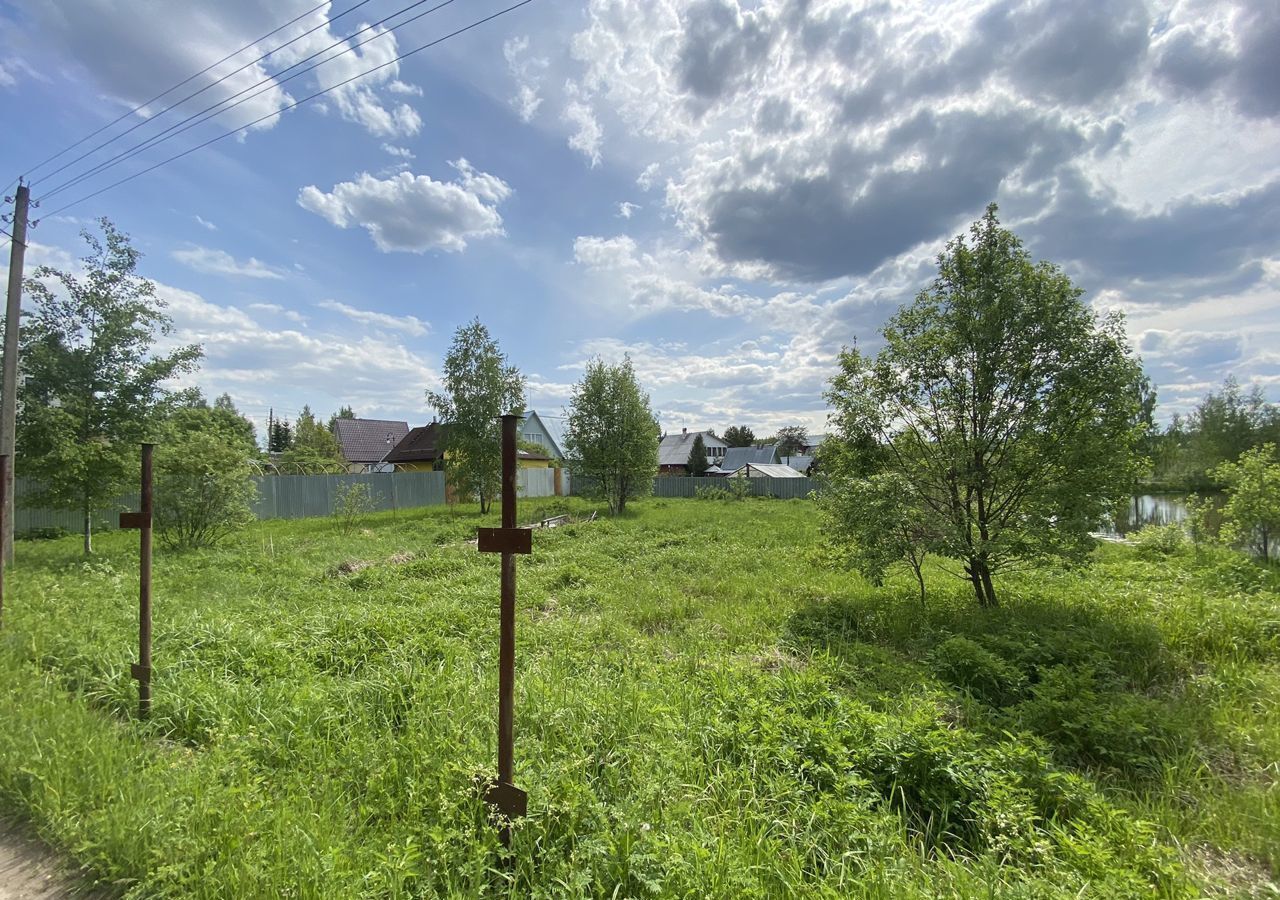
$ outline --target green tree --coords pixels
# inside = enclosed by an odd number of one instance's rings
[[[961,561],[980,605],[997,606],[993,575],[1012,564],[1041,557],[1082,561],[1093,545],[1088,533],[1129,491],[1137,470],[1139,364],[1131,353],[1119,314],[1098,317],[1080,298],[1082,293],[1055,265],[1033,262],[1014,234],[999,226],[994,203],[966,236],[954,238],[939,257],[937,279],[883,326],[885,345],[874,359],[846,347],[826,396],[834,410],[835,439],[855,448],[874,441],[885,451],[884,469],[900,476],[920,500],[939,536],[936,552]]]
[[[808,439],[806,430],[802,425],[785,426],[779,430],[775,438],[780,456],[790,456],[802,454]]]
[[[448,426],[444,433],[445,471],[450,483],[460,495],[478,497],[482,512],[486,512],[492,499],[499,492],[501,483],[501,432],[499,415],[524,413],[524,379],[516,367],[509,364],[485,326],[476,319],[457,329],[443,365],[443,392],[428,391],[427,399]]]
[[[839,479],[818,497],[826,531],[846,550],[854,567],[873,584],[880,585],[889,569],[898,564],[906,565],[913,573],[919,587],[920,601],[924,605],[926,594],[923,567],[927,554],[938,547],[943,536],[934,524],[935,518],[913,485],[899,473],[888,472],[869,476]]]
[[[170,440],[172,432],[184,433],[194,431],[214,430],[221,434],[224,442],[242,446],[250,456],[257,455],[256,430],[252,421],[240,414],[229,395],[224,393],[216,399],[210,407],[198,388],[190,391],[184,401],[174,406],[169,417],[169,428],[163,440]]]
[[[26,500],[33,505],[78,510],[83,514],[84,553],[92,553],[92,512],[136,483],[140,441],[156,437],[156,430],[174,403],[174,394],[164,386],[172,378],[196,370],[202,352],[198,346],[183,346],[164,356],[151,352],[156,337],[171,333],[171,322],[152,282],[135,274],[140,256],[127,237],[105,218],[99,220],[102,238],[86,230],[80,232],[89,249],[79,274],[42,266],[24,284],[31,303],[21,336],[22,382],[17,436],[20,468],[41,486]]]
[[[336,435],[336,424],[339,419],[352,419],[357,418],[352,407],[343,404],[338,411],[331,415],[328,421],[328,428],[330,432]]]
[[[582,485],[588,491],[606,499],[613,514],[622,514],[628,500],[649,495],[658,464],[659,426],[650,406],[649,396],[640,389],[629,355],[619,365],[608,365],[598,358],[589,361],[582,379],[575,387],[567,415],[565,435],[567,463],[576,477],[575,486]]]
[[[293,447],[293,431],[287,419],[278,418],[273,420],[270,426],[268,438],[268,451],[272,453],[284,453]]]
[[[748,426],[742,425],[737,426],[731,426],[726,429],[722,439],[730,447],[749,447],[753,445],[755,438],[753,431]]]
[[[695,435],[687,463],[689,475],[696,477],[704,475],[709,466],[707,455],[706,444],[700,432]]]
[[[317,468],[345,464],[336,438],[331,430],[318,422],[308,405],[304,405],[293,427],[292,444],[283,455],[283,461],[305,467]]]
[[[1275,444],[1266,444],[1244,452],[1236,462],[1227,462],[1216,467],[1211,474],[1214,479],[1225,486],[1227,500],[1222,510],[1222,538],[1227,542],[1248,545],[1266,560],[1270,559],[1271,538],[1280,530],[1280,463]]]
[[[154,523],[161,542],[174,550],[213,546],[254,520],[252,505],[258,491],[250,478],[250,451],[240,435],[216,428],[205,430],[185,430],[174,427],[155,452],[154,499]]]

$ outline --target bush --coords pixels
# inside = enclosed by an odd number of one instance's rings
[[[153,524],[162,543],[169,548],[181,549],[213,546],[254,519],[252,503],[256,497],[256,487],[250,480],[251,473],[243,447],[226,442],[220,434],[189,432],[177,435],[157,448],[155,463]]]
[[[993,706],[1001,706],[1015,701],[1023,691],[1026,679],[1021,671],[1004,659],[968,638],[956,636],[939,643],[930,656],[935,674],[940,678],[967,691],[975,697]]]
[[[1186,544],[1186,535],[1181,524],[1175,522],[1162,525],[1147,525],[1131,536],[1140,553],[1149,556],[1168,556],[1177,553]]]
[[[338,521],[340,529],[344,534],[351,533],[365,516],[373,511],[373,503],[369,486],[362,483],[352,483],[339,486],[336,492],[332,516]]]

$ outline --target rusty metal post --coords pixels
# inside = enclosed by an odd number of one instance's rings
[[[152,480],[152,463],[154,444],[144,442],[141,446],[141,510],[136,513],[121,513],[119,525],[123,529],[140,529],[139,633],[139,662],[131,666],[131,675],[139,682],[139,714],[142,719],[148,717],[151,708],[152,640],[151,590],[152,584],[152,523],[153,503]]]
[[[8,512],[8,498],[7,489],[8,485],[9,463],[9,454],[0,454],[0,535],[11,533],[9,529]],[[5,573],[6,564],[3,553],[0,553],[0,621],[2,621],[3,609]]]
[[[516,429],[521,416],[503,415],[502,419],[502,446],[501,528],[479,528],[478,549],[482,552],[499,552],[501,556],[498,739],[498,779],[486,786],[485,801],[508,821],[524,816],[527,810],[527,794],[514,786],[514,713],[516,554],[531,552],[531,530],[516,528],[517,514],[516,506],[517,464]],[[500,835],[503,845],[509,847],[511,838],[509,824],[501,825]]]

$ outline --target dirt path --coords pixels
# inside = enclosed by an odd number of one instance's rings
[[[97,900],[111,896],[104,891],[92,889],[90,884],[78,877],[59,855],[36,837],[30,826],[7,819],[0,819],[0,900],[61,900],[65,898],[89,898]]]

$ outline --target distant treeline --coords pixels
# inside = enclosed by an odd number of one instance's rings
[[[1220,390],[1210,391],[1188,415],[1175,414],[1165,431],[1153,431],[1149,436],[1149,454],[1153,464],[1150,480],[1152,486],[1180,490],[1200,490],[1218,487],[1208,473],[1221,463],[1238,459],[1241,454],[1257,446],[1268,443],[1280,445],[1280,406],[1267,402],[1260,386],[1255,385],[1245,392],[1234,377],[1228,377]]]

